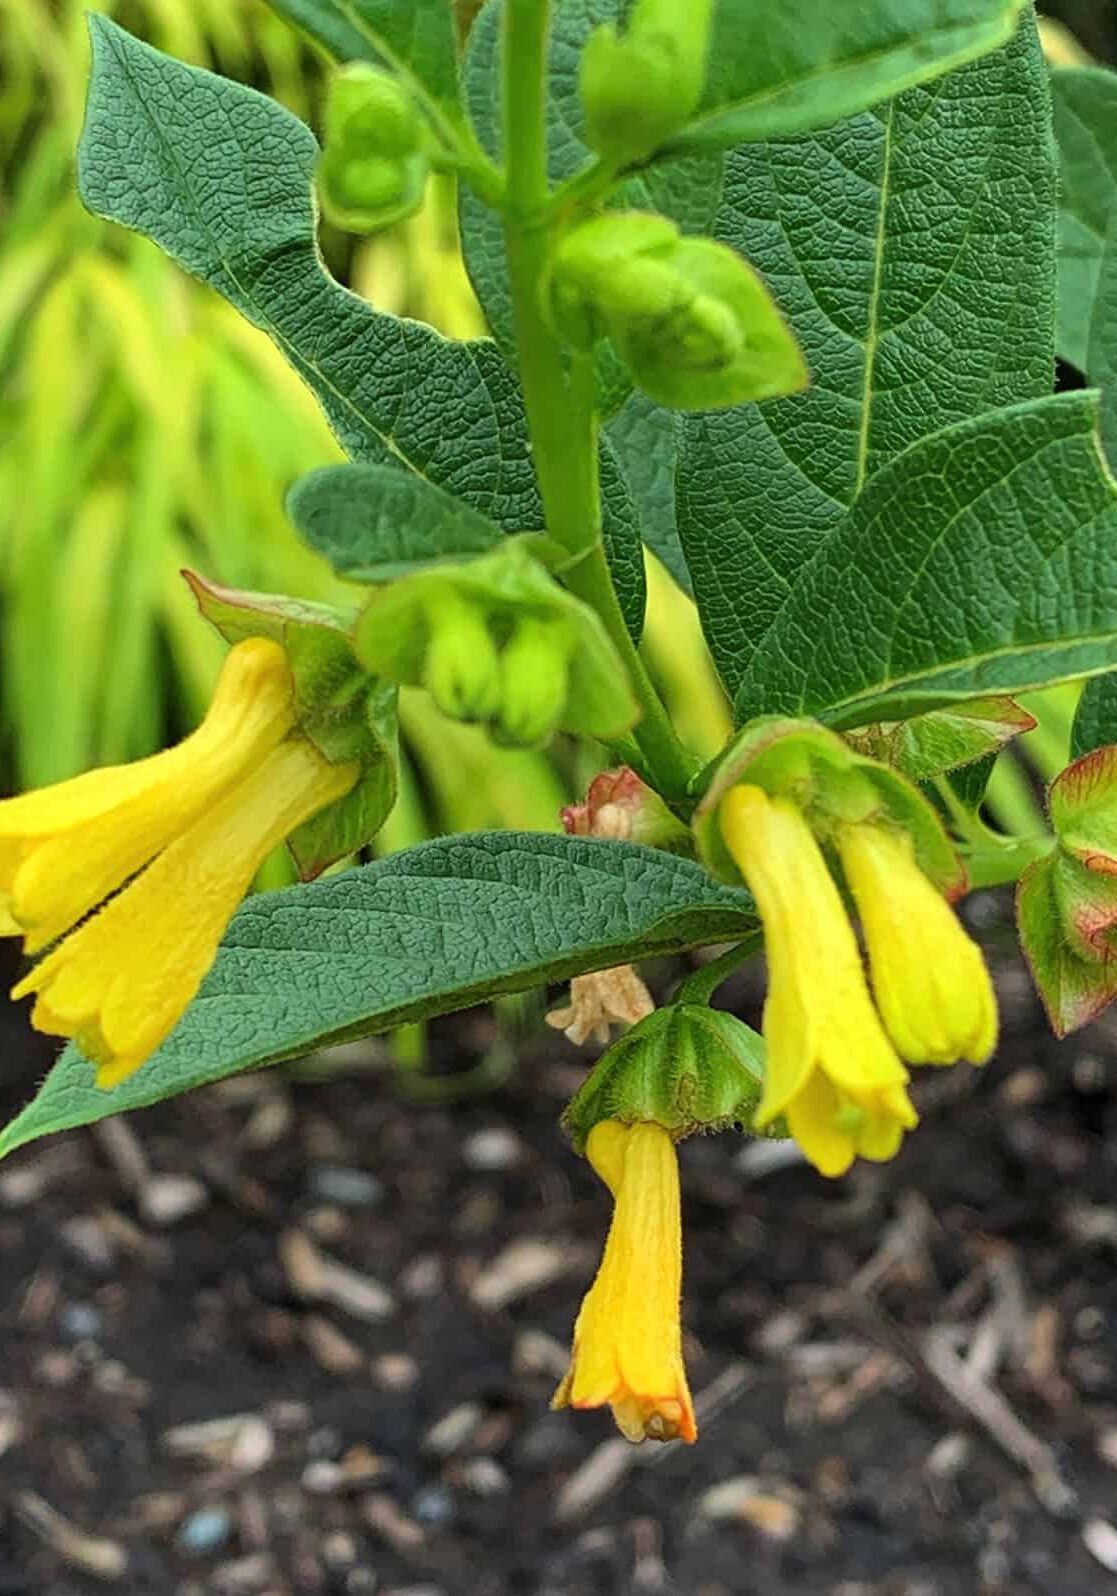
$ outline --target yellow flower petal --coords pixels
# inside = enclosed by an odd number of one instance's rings
[[[977,1065],[986,1061],[995,1047],[997,1032],[996,1000],[981,950],[963,929],[951,907],[918,867],[911,838],[897,828],[863,824],[842,828],[838,838],[839,854],[864,927],[874,994],[889,1034],[898,1051],[912,1063],[948,1064],[964,1057]]]
[[[722,833],[755,898],[764,928],[769,967],[769,990],[764,1013],[766,1052],[764,1091],[756,1122],[761,1129],[783,1112],[809,1159],[826,1175],[842,1173],[860,1149],[899,1145],[896,1130],[915,1120],[904,1089],[909,1077],[886,1034],[870,997],[855,934],[818,844],[798,806],[743,784],[725,796],[719,814]]]
[[[26,951],[36,951],[61,935],[151,859],[286,736],[293,722],[293,685],[283,649],[265,638],[238,643],[228,655],[208,714],[199,728],[176,747],[131,765],[97,770],[53,786],[0,803],[0,884],[10,895],[10,914],[24,932]]]
[[[789,1129],[808,1159],[824,1176],[836,1177],[848,1171],[856,1155],[857,1147],[851,1130],[842,1128],[842,1106],[837,1090],[825,1076],[816,1072],[802,1091],[787,1106],[786,1113]]]
[[[251,774],[222,796],[125,889],[38,964],[12,994],[39,993],[31,1021],[40,1029],[73,1037],[98,1067],[98,1084],[113,1085],[137,1069],[171,1032],[209,969],[224,928],[264,857],[302,821],[349,790],[357,777],[356,765],[330,766],[308,742],[295,738],[276,747]]]
[[[682,1252],[677,1158],[669,1135],[659,1124],[604,1121],[590,1132],[586,1155],[614,1194],[616,1206],[599,1273],[584,1301],[575,1326],[570,1370],[556,1393],[553,1405],[586,1408],[610,1404],[619,1429],[629,1440],[696,1438],[694,1414],[682,1358],[680,1312]]]

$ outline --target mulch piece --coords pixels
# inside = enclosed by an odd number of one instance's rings
[[[1005,1024],[1000,1057],[987,1069],[920,1072],[921,1126],[894,1164],[827,1183],[775,1145],[720,1135],[683,1147],[688,1359],[703,1429],[698,1447],[628,1447],[603,1414],[550,1413],[548,1404],[609,1217],[609,1198],[557,1132],[556,1117],[589,1058],[538,1027],[520,1044],[517,1071],[495,1094],[442,1104],[404,1101],[378,1042],[347,1050],[326,1079],[263,1072],[21,1151],[0,1169],[0,1596],[203,1596],[637,1596],[1104,1596],[1117,1582],[1117,1024],[1108,1019],[1061,1045],[1050,1038],[994,896],[974,906],[991,941]],[[432,1055],[443,1072],[473,1066],[497,1038],[492,1016],[479,1010],[434,1027]],[[11,1010],[3,1018],[6,1111],[20,1106],[49,1056]],[[724,991],[726,1005],[757,1022],[758,978],[748,973]]]

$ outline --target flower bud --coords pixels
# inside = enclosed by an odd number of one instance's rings
[[[365,63],[353,63],[335,76],[330,85],[325,114],[325,147],[318,166],[319,193],[325,213],[338,225],[355,232],[367,232],[408,215],[420,206],[429,164],[423,145],[423,125],[416,105],[397,78]]]
[[[893,826],[870,823],[839,827],[835,840],[846,879],[860,913],[869,959],[873,992],[887,1031],[900,1056],[910,1063],[951,1064],[961,1057],[982,1065],[993,1052],[997,1035],[997,1007],[989,974],[980,949],[963,929],[954,911],[917,866],[911,836]]]
[[[466,721],[487,721],[497,713],[501,703],[501,674],[498,656],[482,610],[447,590],[440,597],[432,612],[430,641],[422,681],[440,710],[451,718]]]
[[[704,84],[712,0],[637,0],[622,34],[612,24],[602,24],[587,39],[580,65],[579,81],[587,143],[605,161],[619,169],[645,160],[689,120],[699,101]]]
[[[602,837],[611,840],[630,841],[672,852],[693,853],[693,840],[689,829],[667,807],[661,798],[628,766],[615,770],[602,772],[591,781],[584,802],[566,806],[559,812],[564,829],[569,835]]]
[[[756,1033],[731,1015],[696,1004],[674,1004],[655,1010],[618,1040],[598,1062],[564,1113],[563,1123],[581,1153],[594,1125],[609,1119],[632,1123],[649,1120],[662,1126],[677,1139],[698,1130],[716,1130],[735,1125],[751,1130],[763,1087],[763,1043]]]
[[[546,743],[557,726],[568,693],[568,661],[574,639],[563,621],[526,615],[519,620],[500,657],[500,704],[494,734],[497,740],[514,746],[539,747]]]
[[[547,310],[559,334],[582,350],[605,334],[648,397],[669,408],[714,409],[790,393],[804,386],[808,376],[800,351],[759,275],[729,247],[705,238],[683,238],[666,218],[624,213],[595,218],[572,229],[556,251],[547,288]]]
[[[445,712],[459,718],[484,719],[505,740],[538,742],[557,728],[609,742],[630,729],[639,711],[620,658],[595,612],[559,586],[522,540],[509,538],[491,553],[468,559],[432,562],[379,589],[356,622],[352,644],[368,670],[391,681],[428,687]]]
[[[422,122],[415,102],[397,78],[366,63],[355,62],[340,70],[330,82],[325,111],[326,145],[345,143],[354,153],[372,153],[400,157],[413,153],[422,143]]]

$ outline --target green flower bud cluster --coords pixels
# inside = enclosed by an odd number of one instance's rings
[[[380,677],[427,688],[438,707],[452,719],[486,723],[494,740],[510,746],[540,747],[559,729],[607,740],[620,736],[634,724],[639,711],[619,656],[595,612],[561,588],[521,541],[510,540],[494,552],[465,560],[439,562],[417,570],[379,591],[358,621],[353,644],[366,667]]]
[[[713,409],[787,394],[805,387],[808,373],[800,350],[760,276],[730,248],[711,239],[683,237],[672,222],[658,214],[607,213],[574,226],[561,240],[552,261],[544,305],[557,334],[582,352],[607,335],[639,386],[656,402],[673,409]]]
[[[420,207],[429,167],[422,120],[416,105],[395,76],[365,63],[354,63],[341,70],[331,81],[326,105],[324,149],[318,164],[318,189],[324,212],[331,221],[348,231],[363,233],[381,228],[414,212]]]
[[[580,88],[587,144],[606,162],[618,169],[644,161],[689,121],[702,95],[713,0],[637,0],[622,34],[611,24],[602,24],[588,38],[580,64]]]
[[[697,1004],[677,1003],[658,1009],[636,1024],[602,1056],[563,1114],[563,1124],[580,1153],[592,1128],[603,1120],[658,1122],[677,1139],[701,1130],[718,1130],[736,1126],[751,1133],[763,1089],[764,1043],[758,1034],[732,1015]],[[786,1129],[780,1121],[763,1134],[785,1138]]]

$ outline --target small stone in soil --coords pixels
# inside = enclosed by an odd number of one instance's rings
[[[192,1556],[205,1556],[216,1550],[226,1542],[232,1530],[231,1514],[224,1507],[207,1507],[193,1512],[181,1525],[175,1540],[181,1549]]]
[[[518,1162],[522,1153],[522,1145],[519,1138],[509,1129],[497,1126],[479,1130],[467,1138],[462,1145],[462,1158],[467,1167],[477,1171],[496,1172],[510,1168]]]
[[[445,1486],[435,1484],[421,1488],[412,1499],[410,1506],[413,1517],[420,1523],[436,1527],[442,1527],[450,1523],[455,1515],[455,1506],[452,1494]]]
[[[1082,1539],[1087,1549],[1098,1563],[1109,1572],[1117,1574],[1117,1530],[1108,1521],[1098,1518],[1088,1519],[1082,1529]]]
[[[343,1207],[373,1207],[383,1199],[384,1185],[370,1172],[341,1165],[319,1164],[309,1170],[306,1183],[308,1194],[313,1200]]]
[[[60,1329],[67,1339],[77,1341],[97,1338],[103,1329],[103,1320],[101,1314],[91,1305],[83,1303],[73,1303],[64,1308],[60,1317]]]

